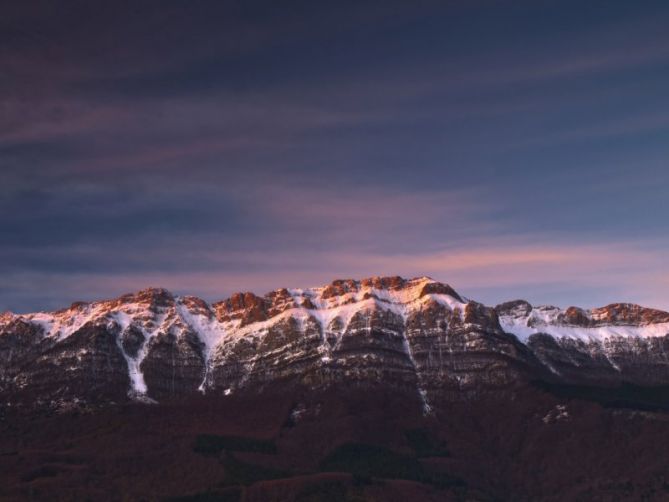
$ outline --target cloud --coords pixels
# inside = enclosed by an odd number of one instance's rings
[[[153,270],[164,268],[178,269],[183,256],[208,266],[216,263],[220,252],[226,258],[231,252],[252,255],[258,250],[271,249],[280,252],[287,250],[297,255],[327,249],[371,251],[391,247],[396,251],[413,249],[419,241],[428,247],[443,234],[458,238],[492,228],[484,219],[493,211],[483,190],[455,190],[409,191],[386,187],[354,187],[332,180],[328,189],[311,179],[295,180],[292,184],[270,178],[246,186],[193,183],[184,182],[181,186],[140,184],[133,187],[82,183],[65,187],[47,187],[3,201],[7,211],[0,215],[0,231],[14,238],[0,247],[0,271],[25,268],[75,270],[82,267],[115,270],[126,268]],[[29,199],[33,201],[20,213],[12,214],[11,210]]]
[[[627,239],[622,235],[590,235],[573,231],[563,234],[529,229],[499,211],[506,204],[489,188],[415,190],[385,185],[355,187],[334,177],[282,179],[279,175],[245,185],[207,185],[196,181],[179,186],[139,184],[132,189],[85,182],[69,187],[46,187],[32,195],[34,202],[20,214],[0,219],[0,230],[14,239],[0,246],[0,270],[5,288],[0,292],[0,309],[29,310],[37,308],[56,308],[69,301],[111,296],[153,285],[217,300],[239,289],[263,292],[277,287],[318,285],[339,277],[362,277],[372,275],[430,276],[450,283],[464,294],[491,304],[519,296],[540,303],[579,303],[589,307],[622,299],[667,308],[666,279],[656,272],[668,268],[664,250],[669,243],[660,238]]]
[[[67,300],[111,295],[155,284],[216,299],[236,289],[264,290],[285,285],[320,284],[340,275],[358,277],[372,274],[434,275],[489,303],[519,295],[542,301],[596,303],[623,298],[666,305],[662,255],[667,243],[651,236],[667,234],[665,143],[658,133],[667,125],[661,109],[666,102],[666,19],[660,8],[611,5],[604,11],[595,6],[531,3],[512,8],[487,2],[394,2],[390,5],[319,3],[288,9],[267,2],[260,10],[229,2],[189,5],[178,2],[121,2],[102,7],[80,2],[63,8],[44,2],[12,5],[0,21],[0,173],[0,308],[28,309],[60,306]]]
[[[144,245],[137,260],[156,261],[157,267],[103,268],[73,271],[35,270],[13,270],[3,274],[9,289],[0,293],[0,304],[20,309],[35,303],[34,284],[40,284],[41,304],[53,309],[68,300],[100,298],[150,286],[164,286],[182,294],[196,294],[211,300],[220,299],[238,290],[251,290],[259,294],[280,287],[302,287],[325,284],[336,278],[359,278],[371,275],[402,275],[407,277],[427,275],[451,284],[459,291],[477,300],[492,304],[521,296],[535,303],[579,304],[588,308],[622,300],[668,309],[669,299],[666,295],[668,278],[656,272],[667,268],[667,259],[661,249],[665,242],[609,243],[537,243],[543,236],[508,236],[501,238],[460,243],[437,251],[397,253],[390,247],[385,252],[327,250],[269,249],[246,252],[218,250],[206,251],[207,246],[189,252],[189,242],[177,243],[161,255],[158,249],[150,250]]]

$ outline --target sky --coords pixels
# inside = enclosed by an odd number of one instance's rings
[[[115,2],[4,0],[0,20],[0,309],[21,312],[61,308],[74,301],[107,298],[152,286],[218,301],[236,291],[263,293],[277,288],[317,286],[339,278],[361,278],[376,275],[429,276],[452,285],[464,295],[491,305],[520,297],[536,304],[599,306],[622,300],[669,310],[669,4],[665,1],[336,1],[119,1]]]

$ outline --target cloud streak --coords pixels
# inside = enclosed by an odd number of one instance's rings
[[[617,243],[597,244],[563,244],[543,245],[512,243],[507,240],[493,240],[429,253],[416,252],[407,254],[321,251],[303,255],[287,250],[257,251],[251,254],[236,252],[181,254],[182,248],[170,249],[182,260],[173,272],[167,267],[156,270],[141,267],[137,270],[110,270],[53,272],[14,271],[4,276],[12,281],[11,297],[4,291],[0,290],[5,302],[13,302],[20,308],[23,301],[30,303],[34,283],[42,284],[41,300],[50,308],[60,307],[69,301],[105,297],[139,289],[150,285],[167,287],[181,294],[196,294],[214,301],[240,290],[252,290],[259,294],[280,287],[298,287],[322,285],[336,278],[358,278],[372,274],[401,274],[408,277],[426,274],[451,284],[461,292],[477,300],[492,304],[520,297],[535,303],[553,303],[555,298],[563,297],[562,306],[568,306],[563,295],[569,294],[569,304],[591,307],[618,301],[630,301],[665,309],[669,308],[669,299],[666,295],[668,279],[655,271],[666,269],[667,261],[665,254],[649,251],[656,243],[640,243],[635,246]]]
[[[16,3],[2,12],[0,31],[0,308],[23,310],[58,307],[71,300],[108,296],[154,284],[215,299],[238,289],[267,290],[278,286],[320,284],[338,277],[377,274],[432,275],[490,303],[521,295],[541,302],[596,304],[619,299],[667,305],[664,252],[669,231],[666,164],[669,73],[666,69],[668,8],[664,2],[649,2],[642,7],[624,3],[522,2],[510,6],[493,2],[386,2],[382,8],[366,3],[318,2],[286,8],[267,2],[246,6],[231,2],[120,2],[102,7],[81,3],[55,7],[49,2]]]

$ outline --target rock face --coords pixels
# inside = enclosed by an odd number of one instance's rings
[[[641,385],[659,385],[669,383],[669,358],[666,353],[669,346],[669,313],[630,304],[618,303],[591,310],[570,307],[564,310],[551,306],[533,307],[527,302],[521,300],[496,306],[503,330],[515,334],[560,381],[573,384],[602,385],[613,385],[625,382]]]
[[[626,382],[648,385],[669,384],[669,314],[629,304],[615,304],[599,309],[535,307],[521,300],[491,308],[464,298],[447,285],[425,278],[376,277],[362,280],[338,280],[322,288],[277,290],[262,297],[243,292],[211,305],[195,297],[178,297],[163,289],[149,289],[112,300],[93,303],[78,303],[57,312],[20,315],[0,314],[0,395],[5,402],[35,405],[77,401],[117,402],[128,397],[161,401],[199,393],[220,394],[259,392],[272,385],[297,385],[315,389],[333,385],[358,386],[387,386],[417,392],[427,412],[433,401],[510,387],[539,379],[570,383],[609,385]]]

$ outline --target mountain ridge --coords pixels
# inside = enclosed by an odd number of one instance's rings
[[[274,384],[319,388],[334,385],[375,385],[415,389],[427,413],[432,402],[540,380],[572,384],[614,385],[626,382],[641,385],[669,384],[669,313],[632,304],[617,303],[596,309],[534,307],[522,299],[490,307],[461,296],[450,286],[424,276],[411,279],[396,276],[339,280],[317,288],[282,288],[260,296],[246,291],[212,304],[193,296],[178,296],[162,288],[150,288],[109,300],[73,303],[70,307],[51,312],[0,315],[0,392],[9,402],[56,403],[95,398],[110,401],[133,399],[159,401],[201,393],[226,395],[239,392],[256,392]]]

